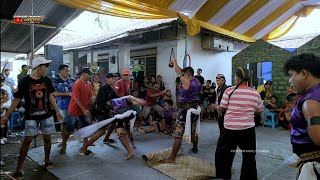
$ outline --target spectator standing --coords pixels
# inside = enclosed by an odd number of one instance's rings
[[[19,104],[23,97],[26,100],[24,116],[26,120],[25,125],[25,136],[23,142],[21,146],[19,155],[18,164],[15,172],[12,176],[16,179],[22,179],[22,174],[23,164],[28,152],[29,148],[34,136],[37,135],[38,124],[40,123],[41,130],[43,135],[45,156],[44,163],[44,167],[48,169],[53,168],[54,164],[49,160],[51,148],[51,134],[56,133],[54,121],[52,114],[51,106],[53,107],[56,113],[58,120],[61,121],[63,120],[63,116],[60,112],[55,99],[53,95],[54,89],[51,79],[45,75],[48,70],[49,64],[52,60],[47,60],[41,57],[38,57],[32,60],[33,73],[29,76],[26,76],[19,81],[18,86],[18,91],[14,94],[14,98],[10,107],[4,116],[2,117],[1,122],[2,125],[6,123],[10,115]]]
[[[90,69],[88,67],[84,67],[82,70],[81,74],[80,79],[75,82],[72,89],[72,94],[70,103],[68,109],[68,114],[71,116],[70,120],[70,124],[73,125],[77,124],[76,121],[80,122],[81,126],[81,127],[85,127],[89,125],[92,121],[92,117],[89,108],[89,102],[93,103],[93,95],[92,86],[90,82],[91,77],[92,73]],[[83,142],[84,145],[87,141],[87,139],[85,138]],[[65,142],[67,142],[69,136],[68,134]],[[71,127],[71,129],[75,129],[75,127]],[[89,150],[87,154],[90,154]]]
[[[27,75],[28,71],[28,66],[26,65],[22,65],[21,68],[21,73],[17,75],[17,78],[18,82],[23,78],[27,76],[28,74]]]
[[[202,69],[198,68],[197,71],[197,75],[193,76],[198,79],[201,84],[202,87],[204,84],[204,77],[200,74],[202,73]]]
[[[126,69],[122,71],[122,78],[118,81],[116,82],[115,89],[116,94],[120,97],[122,97],[130,94],[130,88],[131,84],[130,79],[130,71],[127,69]]]
[[[216,77],[216,82],[218,86],[217,92],[216,105],[220,105],[223,95],[225,91],[228,87],[226,84],[225,76],[222,74],[218,74]],[[218,117],[218,124],[220,132],[220,135],[224,127],[224,113],[223,113],[218,110],[217,109]]]
[[[61,154],[65,154],[66,152],[66,145],[69,134],[70,133],[74,131],[74,125],[70,123],[72,123],[72,122],[71,118],[68,112],[68,108],[71,100],[72,95],[72,91],[73,85],[75,81],[71,78],[69,78],[70,70],[69,71],[69,66],[62,63],[59,67],[59,77],[53,80],[53,84],[55,88],[54,96],[57,98],[58,108],[59,106],[60,111],[64,117],[63,123],[61,125],[61,132],[62,140],[60,152]]]
[[[255,129],[254,114],[260,114],[263,109],[262,101],[260,96],[256,90],[248,86],[248,82],[250,78],[249,70],[239,67],[235,73],[235,78],[234,80],[236,85],[225,90],[220,106],[215,106],[221,112],[226,112],[224,118],[224,127],[218,141],[215,155],[216,175],[217,178],[227,179],[231,179],[231,168],[237,147],[241,148],[243,158],[242,163],[240,180],[257,180],[257,173],[255,156],[256,154],[256,138]]]

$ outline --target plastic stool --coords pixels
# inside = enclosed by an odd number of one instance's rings
[[[273,112],[268,112],[264,114],[264,121],[263,128],[265,125],[272,126],[270,127],[275,128],[276,125],[278,125],[278,118],[277,113]]]

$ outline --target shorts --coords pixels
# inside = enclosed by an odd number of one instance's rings
[[[205,100],[203,102],[203,108],[207,108],[209,104],[209,101]]]
[[[177,118],[175,125],[175,128],[173,132],[172,136],[176,138],[183,138],[183,137],[185,130],[186,116],[188,109],[181,109],[178,111]],[[196,131],[196,126],[199,116],[200,115],[191,114],[191,129],[192,133],[195,133]]]
[[[62,123],[64,127],[67,127],[67,131],[70,132],[70,129],[73,128],[74,125],[70,125],[71,119],[70,121],[71,117],[68,113],[68,110],[60,110],[61,114],[63,115],[64,119]]]
[[[42,134],[49,135],[56,133],[55,124],[54,125],[54,120],[53,116],[50,117],[45,119],[39,120],[26,120],[25,125],[25,136],[36,136],[38,131],[39,123],[40,125],[40,129],[42,133]]]
[[[134,119],[134,114],[132,114],[128,117],[123,119],[116,119],[114,122],[116,127],[116,131],[118,134],[118,136],[119,138],[129,134],[130,132],[130,121],[133,117]],[[124,108],[120,108],[116,110],[115,114],[122,114],[132,109],[128,108],[130,107],[122,107]]]
[[[157,104],[156,105],[150,106],[145,106],[142,111],[141,113],[141,117],[142,116],[145,118],[147,118],[150,113],[151,109],[153,109],[157,112],[160,117],[164,117],[163,112],[164,114],[164,108],[163,108]]]
[[[67,121],[67,131],[70,133],[74,132],[74,129],[82,128],[83,127],[89,126],[89,119],[85,116],[73,116],[69,115],[69,117]],[[78,125],[80,122],[80,127]]]

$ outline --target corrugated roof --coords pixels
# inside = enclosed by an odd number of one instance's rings
[[[79,10],[67,7],[55,3],[49,0],[33,0],[34,6],[33,16],[42,16],[44,19],[41,25],[53,26],[57,28],[51,28],[37,27],[35,24],[34,31],[34,41],[35,51],[52,38],[56,34],[60,31],[60,28],[65,26],[75,18],[83,12]],[[29,25],[15,24],[1,21],[1,51],[4,52],[22,53],[26,53],[26,54],[31,52],[31,42],[30,27]],[[14,15],[16,16],[20,15],[23,16],[27,15],[31,15],[31,5],[29,0],[23,0],[19,7],[16,11]],[[13,3],[8,3],[4,5],[9,9],[13,7]],[[11,16],[12,21],[13,16],[7,14],[7,18]]]
[[[142,20],[139,22],[131,24],[125,25],[127,26],[122,26],[108,31],[99,36],[95,36],[95,37],[75,42],[67,43],[62,46],[64,46],[63,48],[64,50],[75,49],[83,48],[85,46],[90,46],[88,45],[103,43],[109,41],[110,39],[114,39],[118,37],[125,37],[122,35],[128,34],[128,33],[140,30],[149,29],[163,25],[172,23],[173,22],[177,20],[177,18],[170,18],[170,19],[150,20]]]
[[[316,37],[320,34],[320,33],[314,33],[312,34],[305,34],[296,36],[292,36],[282,37],[274,40],[268,41],[270,43],[279,47],[287,49],[290,48],[298,48]]]

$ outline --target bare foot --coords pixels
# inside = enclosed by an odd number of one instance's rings
[[[134,156],[134,152],[130,153],[129,152],[128,156],[126,156],[125,160],[129,160],[130,158]]]
[[[175,163],[175,160],[173,159],[167,158],[161,161],[163,163]]]
[[[145,133],[144,129],[140,128],[138,128],[138,132],[142,134],[146,134]]]

